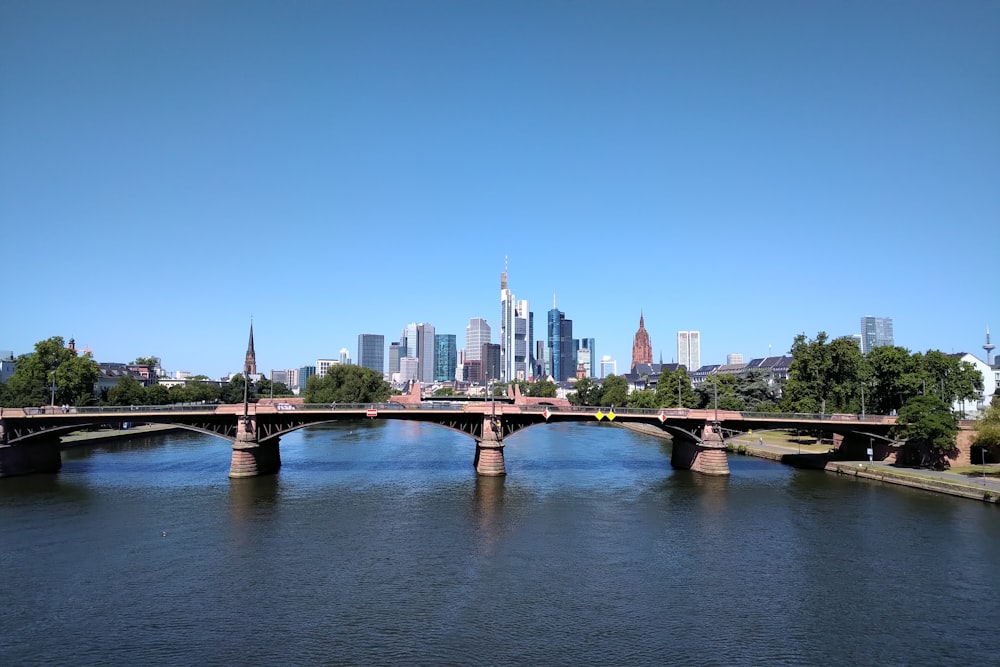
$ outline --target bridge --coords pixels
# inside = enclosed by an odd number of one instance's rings
[[[672,466],[712,475],[729,475],[722,433],[775,428],[813,430],[850,437],[888,441],[894,416],[751,413],[704,409],[644,409],[572,406],[564,401],[514,397],[510,400],[473,402],[404,400],[379,404],[311,404],[284,402],[250,404],[48,408],[0,408],[0,477],[58,470],[61,466],[60,436],[83,428],[130,423],[168,424],[224,438],[231,444],[230,478],[241,478],[275,473],[280,467],[280,436],[311,425],[345,420],[386,419],[427,422],[465,434],[475,440],[474,467],[479,475],[505,475],[504,439],[528,427],[567,422],[645,424],[672,436]]]

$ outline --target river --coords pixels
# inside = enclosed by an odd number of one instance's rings
[[[281,438],[282,470],[275,476],[230,482],[228,442],[183,432],[65,450],[60,474],[0,479],[0,665],[454,664],[901,665],[992,664],[997,660],[1000,577],[1000,518],[994,505],[732,456],[730,478],[712,478],[670,468],[669,443],[609,425],[557,424],[525,429],[506,441],[507,478],[476,478],[471,438],[427,424],[375,421],[310,427]]]

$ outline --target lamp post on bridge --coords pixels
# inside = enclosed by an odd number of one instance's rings
[[[52,382],[50,388],[51,391],[50,406],[54,407],[54,402],[55,394],[57,389],[56,378],[57,369],[59,361],[58,354],[54,356],[54,360],[52,372]]]

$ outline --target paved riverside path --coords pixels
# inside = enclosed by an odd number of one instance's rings
[[[797,446],[766,443],[747,435],[741,435],[725,440],[730,451],[738,450],[752,456],[782,462],[799,467],[821,469],[838,474],[853,476],[995,503],[1000,502],[1000,477],[978,477],[955,472],[903,467],[880,461],[847,461],[831,458],[830,454],[804,451]],[[1000,464],[992,464],[984,467],[992,473],[1000,473]]]
[[[120,439],[132,437],[142,437],[162,432],[179,431],[179,427],[166,424],[144,424],[125,429],[102,429],[94,431],[74,431],[67,435],[61,436],[60,440],[63,447],[83,445],[104,440]]]

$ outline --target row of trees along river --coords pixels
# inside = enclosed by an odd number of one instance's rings
[[[876,347],[863,356],[854,338],[831,339],[822,331],[812,340],[796,335],[792,345],[788,380],[773,380],[766,370],[751,370],[740,375],[714,374],[694,388],[684,367],[659,376],[655,387],[630,392],[626,378],[612,374],[598,383],[589,378],[579,379],[568,399],[579,406],[617,406],[650,409],[684,407],[763,412],[899,414],[898,437],[924,439],[944,449],[953,444],[958,420],[951,410],[953,403],[974,400],[983,387],[983,378],[973,365],[937,350],[913,353],[899,346]],[[52,402],[57,405],[158,405],[198,402],[242,403],[245,378],[239,373],[222,386],[201,375],[179,386],[144,385],[128,375],[96,396],[98,367],[89,352],[82,353],[65,347],[62,337],[53,337],[36,343],[34,352],[17,357],[15,374],[0,386],[0,405],[11,407],[38,406]],[[390,388],[379,373],[359,366],[332,366],[323,378],[311,377],[302,395],[308,403],[383,402],[390,396]],[[982,422],[977,444],[1000,451],[1000,410],[995,403]],[[250,398],[293,395],[287,386],[262,378],[245,389]],[[530,396],[556,396],[557,387],[552,381],[520,382],[523,393]],[[155,366],[156,357],[139,357],[131,365]],[[507,387],[497,383],[492,391],[503,394]]]

